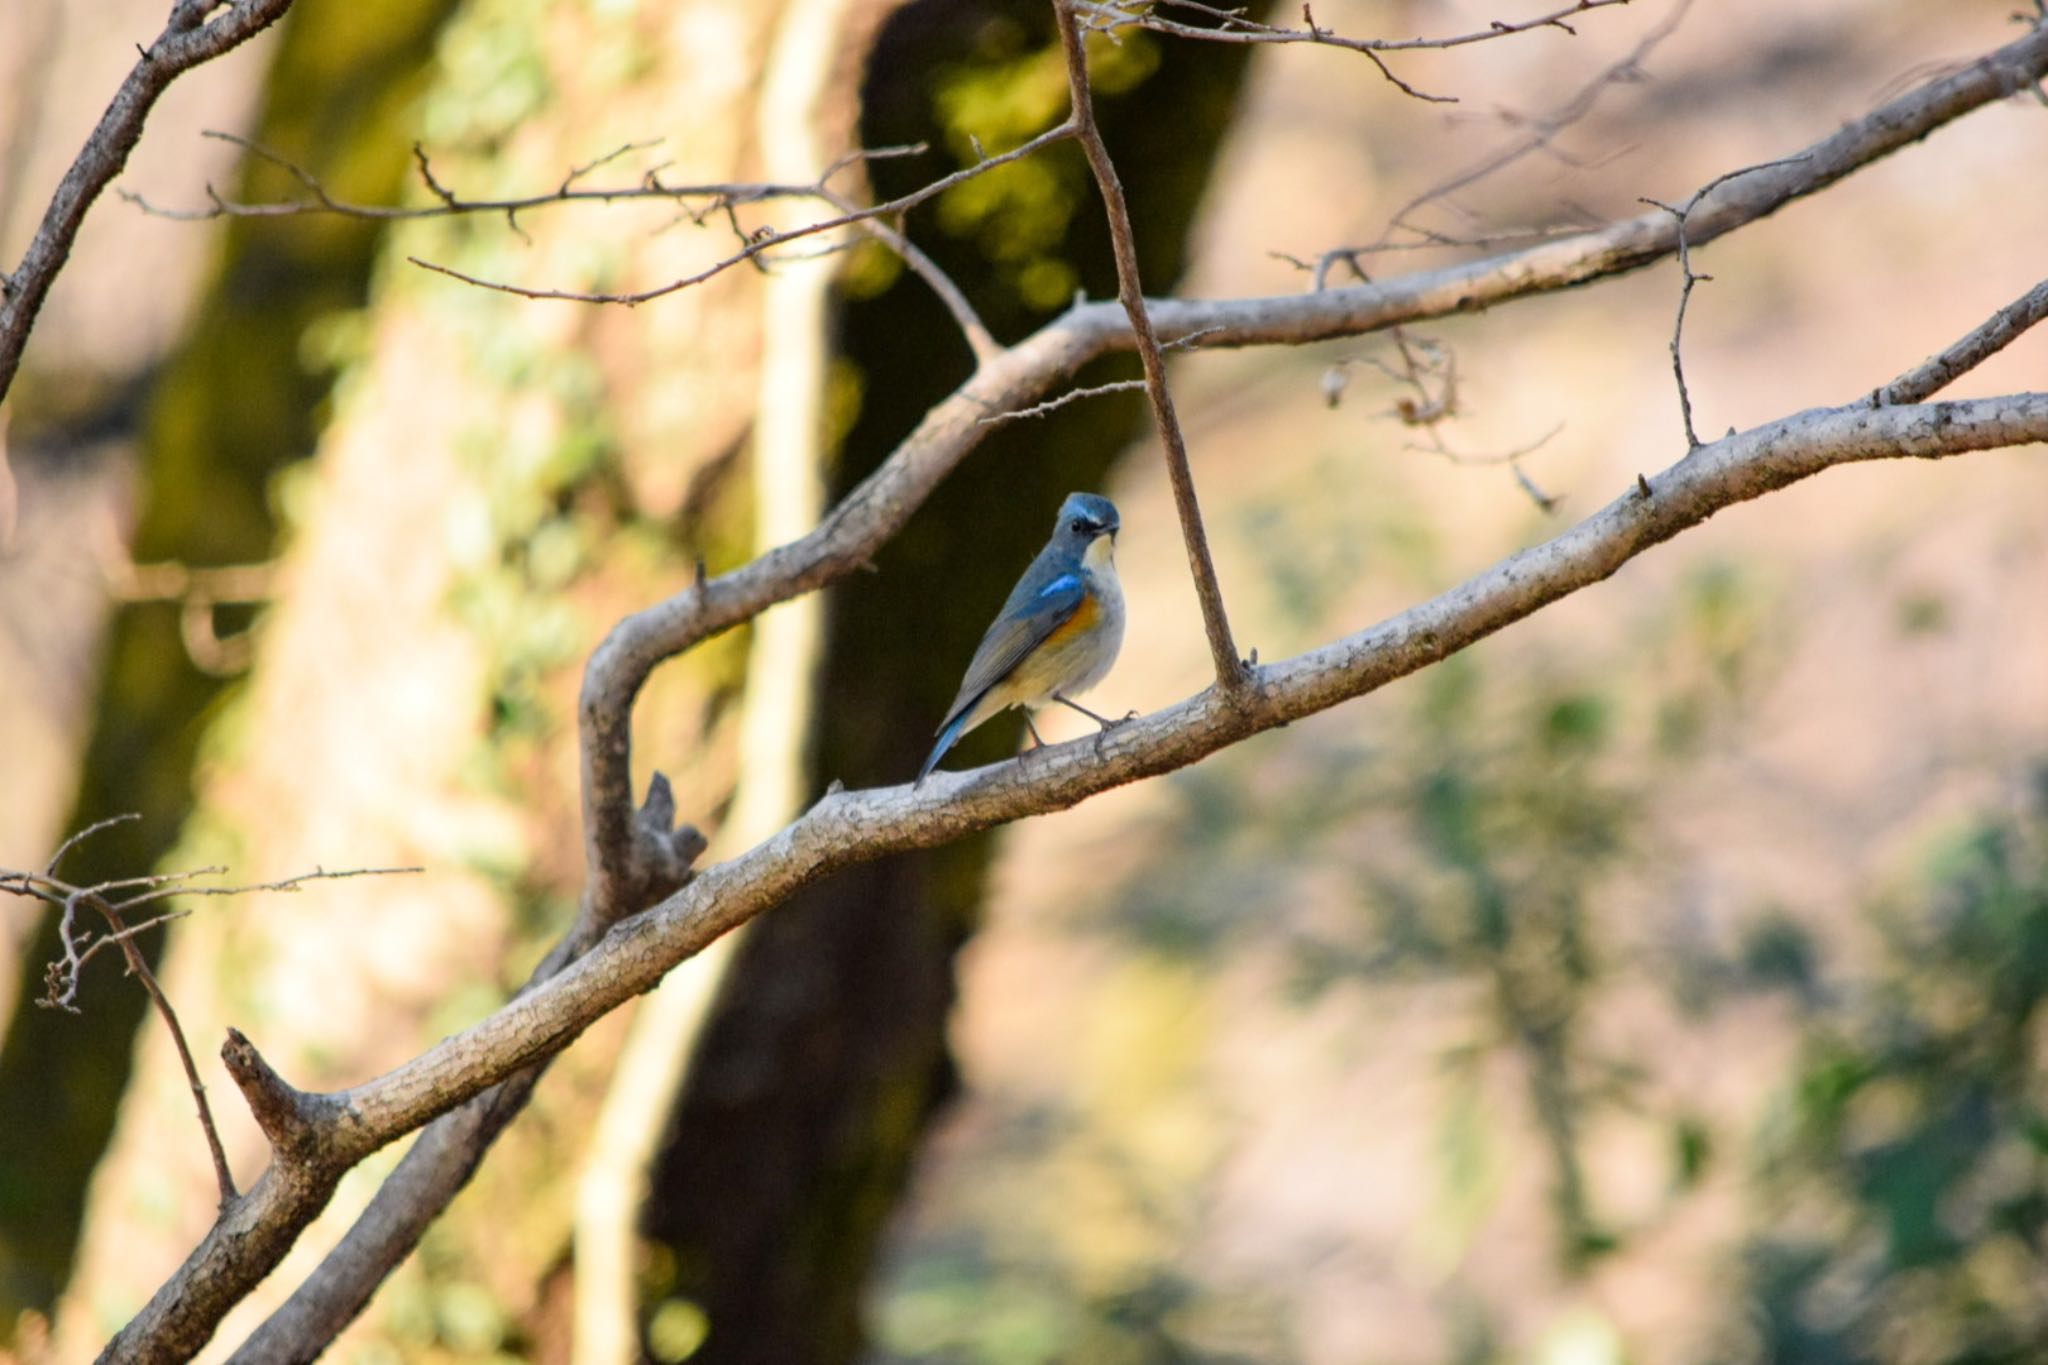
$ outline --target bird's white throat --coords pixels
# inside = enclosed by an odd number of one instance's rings
[[[1113,574],[1113,553],[1114,537],[1108,534],[1095,537],[1084,552],[1082,563],[1085,568],[1092,573],[1103,574]]]

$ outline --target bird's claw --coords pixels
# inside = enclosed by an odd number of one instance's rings
[[[1099,757],[1105,740],[1111,732],[1122,727],[1138,717],[1141,713],[1135,708],[1118,718],[1096,718],[1099,728],[1094,740],[1094,751]]]

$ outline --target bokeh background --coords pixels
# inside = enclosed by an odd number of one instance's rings
[[[656,1361],[2017,1362],[2048,1357],[2048,1130],[2040,1002],[2048,975],[2048,469],[2027,450],[1845,469],[1736,510],[1443,666],[1181,773],[934,854],[860,868],[772,913],[694,980],[700,1011],[672,1041],[674,1103],[607,1094],[629,1019],[594,1029],[332,1358],[362,1361],[566,1360],[578,1310],[578,1210],[607,1103],[646,1111],[647,1191],[625,1211],[640,1348]],[[754,550],[757,395],[781,361],[752,271],[634,311],[514,300],[425,275],[407,255],[526,284],[608,290],[656,284],[730,250],[729,229],[642,204],[390,227],[335,218],[179,223],[102,204],[30,347],[6,432],[23,523],[0,568],[0,865],[38,865],[67,828],[137,810],[69,864],[79,878],[224,862],[249,881],[322,866],[421,864],[422,876],[204,906],[152,951],[195,1037],[240,1025],[301,1085],[338,1086],[383,1069],[499,1004],[567,921],[579,885],[572,702],[582,658],[617,615]],[[1381,238],[1417,196],[1533,137],[1541,147],[1409,218],[1460,238],[1602,221],[1801,147],[1920,81],[2017,36],[2009,0],[1634,1],[1551,31],[1400,61],[1401,75],[1460,103],[1419,104],[1343,51],[1199,46],[1136,34],[1098,52],[1103,109],[1155,293],[1278,294],[1308,287],[1296,259]],[[1456,412],[1429,432],[1399,421],[1391,339],[1176,359],[1174,376],[1240,642],[1273,659],[1394,612],[1549,534],[1684,450],[1668,352],[1680,281],[1672,266],[1407,332],[1410,348],[1456,374]],[[254,136],[364,202],[423,202],[410,147],[467,194],[529,192],[630,141],[615,180],[758,178],[798,7],[686,0],[485,0],[410,6],[301,2],[277,34],[173,89],[123,183],[167,206],[293,190],[201,129]],[[2039,279],[2048,229],[2048,111],[2020,96],[1700,252],[1684,353],[1702,435],[1849,400],[1932,353]],[[1133,625],[1101,707],[1153,709],[1203,686],[1207,656],[1157,453],[1137,404],[1107,396],[997,429],[865,574],[827,593],[802,786],[890,784],[911,774],[983,623],[1071,487],[1114,496]],[[24,1358],[84,1359],[177,1262],[211,1217],[212,1183],[181,1079],[138,991],[109,970],[74,1017],[34,1008],[53,928],[26,906],[0,906],[0,1340]],[[1047,13],[1024,0],[828,6],[838,53],[811,98],[821,150],[927,142],[926,154],[867,166],[870,193],[891,195],[1051,125],[1065,105]],[[950,193],[908,224],[1007,341],[1114,280],[1084,169],[1069,148]],[[817,473],[843,490],[968,371],[967,351],[925,288],[872,246],[831,260]],[[21,0],[0,18],[0,245],[10,260],[158,7]],[[716,837],[747,759],[748,631],[670,665],[641,703],[635,754]],[[1330,0],[1316,22],[1358,36],[1460,31],[1544,5]],[[2041,386],[2048,345],[2029,338],[1966,379],[1962,395]],[[360,1171],[280,1280],[305,1271],[390,1164]],[[1002,757],[1022,728],[1004,721],[961,748],[960,764]],[[261,1140],[224,1104],[241,1175],[261,1169]],[[290,1285],[278,1284],[223,1329],[223,1355]],[[1464,254],[1399,250],[1370,258],[1383,274]]]

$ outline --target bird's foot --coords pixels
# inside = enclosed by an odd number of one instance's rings
[[[1117,719],[1107,718],[1085,707],[1058,693],[1054,693],[1051,699],[1097,722],[1100,732],[1106,732],[1123,724],[1136,717],[1140,713],[1134,710]]]
[[[1110,734],[1138,717],[1141,712],[1132,710],[1119,718],[1107,718],[1097,717],[1099,728],[1094,740],[1094,751],[1099,756],[1102,752],[1104,742]]]

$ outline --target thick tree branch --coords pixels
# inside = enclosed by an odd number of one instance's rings
[[[1236,651],[1196,495],[1184,437],[1166,379],[1164,361],[1145,301],[1127,202],[1096,119],[1084,46],[1071,0],[1054,0],[1072,106],[1070,120],[1075,126],[1108,218],[1117,272],[1119,297],[1143,368],[1148,396],[1159,430],[1190,569],[1196,589],[1218,683],[1226,696],[1237,696],[1246,686],[1245,666]]]
[[[416,1246],[426,1230],[470,1180],[491,1144],[524,1108],[551,1057],[514,1074],[429,1123],[360,1216],[316,1270],[230,1356],[231,1365],[281,1365],[306,1359],[308,1342],[325,1346],[359,1315],[375,1291]],[[661,895],[685,883],[707,843],[694,825],[676,826],[674,797],[667,779],[658,773],[634,822],[641,891]],[[556,974],[589,944],[581,932],[571,932],[537,965],[523,990],[530,990]]]
[[[428,1125],[316,1273],[271,1314],[230,1357],[230,1365],[276,1365],[307,1360],[340,1334],[367,1304],[372,1293],[402,1261],[470,1179],[495,1138],[523,1108],[547,1065],[544,1061],[524,1069]]]
[[[159,95],[184,71],[228,52],[271,25],[288,10],[291,0],[236,0],[202,23],[215,6],[193,0],[179,0],[164,31],[141,54],[58,187],[19,265],[10,274],[0,275],[0,399],[4,399],[16,375],[27,336],[91,206],[125,164]]]

